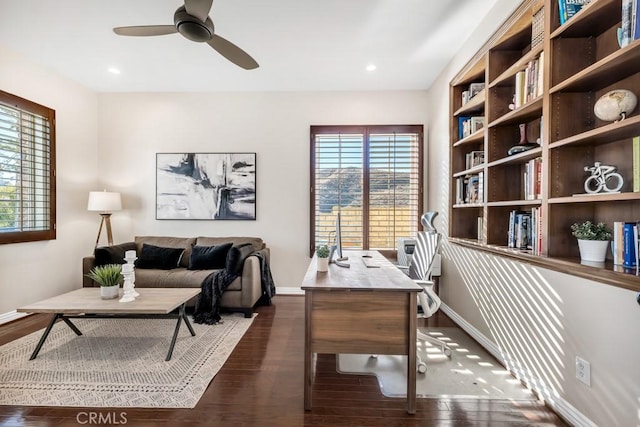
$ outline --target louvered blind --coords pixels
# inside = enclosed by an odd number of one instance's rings
[[[414,236],[418,229],[421,204],[421,156],[422,126],[346,127],[341,131],[341,126],[311,126],[312,155],[312,220],[312,251],[316,245],[326,243],[333,244],[336,214],[340,211],[342,246],[347,249],[395,249],[397,238]]]
[[[53,111],[39,105],[0,91],[0,243],[35,240],[41,240],[55,237],[52,205],[53,201],[52,144],[52,125]]]
[[[419,180],[419,135],[415,133],[383,133],[370,135],[369,140],[370,183],[369,188],[369,249],[383,249],[396,248],[397,237],[411,237],[415,236],[418,224],[420,191]]]
[[[343,248],[349,248],[354,249],[363,247],[362,231],[363,205],[362,189],[363,185],[363,164],[364,136],[360,134],[338,133],[316,135],[315,144],[315,220],[315,238],[316,244],[333,244],[336,214],[341,211],[341,236]]]

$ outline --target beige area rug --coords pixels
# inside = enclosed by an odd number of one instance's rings
[[[36,359],[28,360],[42,334],[41,330],[0,347],[0,404],[24,406],[119,407],[193,408],[254,319],[246,319],[240,315],[223,315],[224,323],[216,325],[201,325],[191,322],[197,336],[192,337],[185,325],[181,326],[171,360],[165,361],[176,321],[171,319],[72,319],[84,335],[76,336],[70,328],[62,322],[57,322]]]
[[[456,328],[420,328],[426,333],[447,342],[452,350],[452,359],[447,358],[439,349],[427,343],[418,342],[418,352],[427,365],[427,372],[423,374],[417,373],[417,397],[437,396],[442,397],[470,397],[523,400],[536,400],[535,396],[527,389],[478,344],[461,330]],[[376,374],[382,393],[388,397],[406,397],[406,382],[407,360],[406,356],[398,356],[380,355],[376,358],[366,355],[342,354],[337,357],[338,373]]]

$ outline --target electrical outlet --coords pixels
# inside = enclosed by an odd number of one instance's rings
[[[590,387],[590,363],[580,357],[576,356],[576,378]]]

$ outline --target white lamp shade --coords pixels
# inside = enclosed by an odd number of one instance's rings
[[[92,191],[89,195],[88,203],[87,208],[88,211],[98,211],[107,213],[115,211],[118,211],[122,209],[121,201],[121,197],[120,193],[115,192],[97,191]]]

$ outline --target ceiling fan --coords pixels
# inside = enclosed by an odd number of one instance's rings
[[[177,9],[174,15],[174,25],[158,25],[117,27],[112,30],[117,34],[124,36],[156,36],[177,33],[192,41],[199,42],[205,42],[224,57],[240,67],[249,70],[259,67],[258,63],[247,53],[229,41],[215,34],[213,23],[209,15],[213,0],[185,0],[185,4]]]

